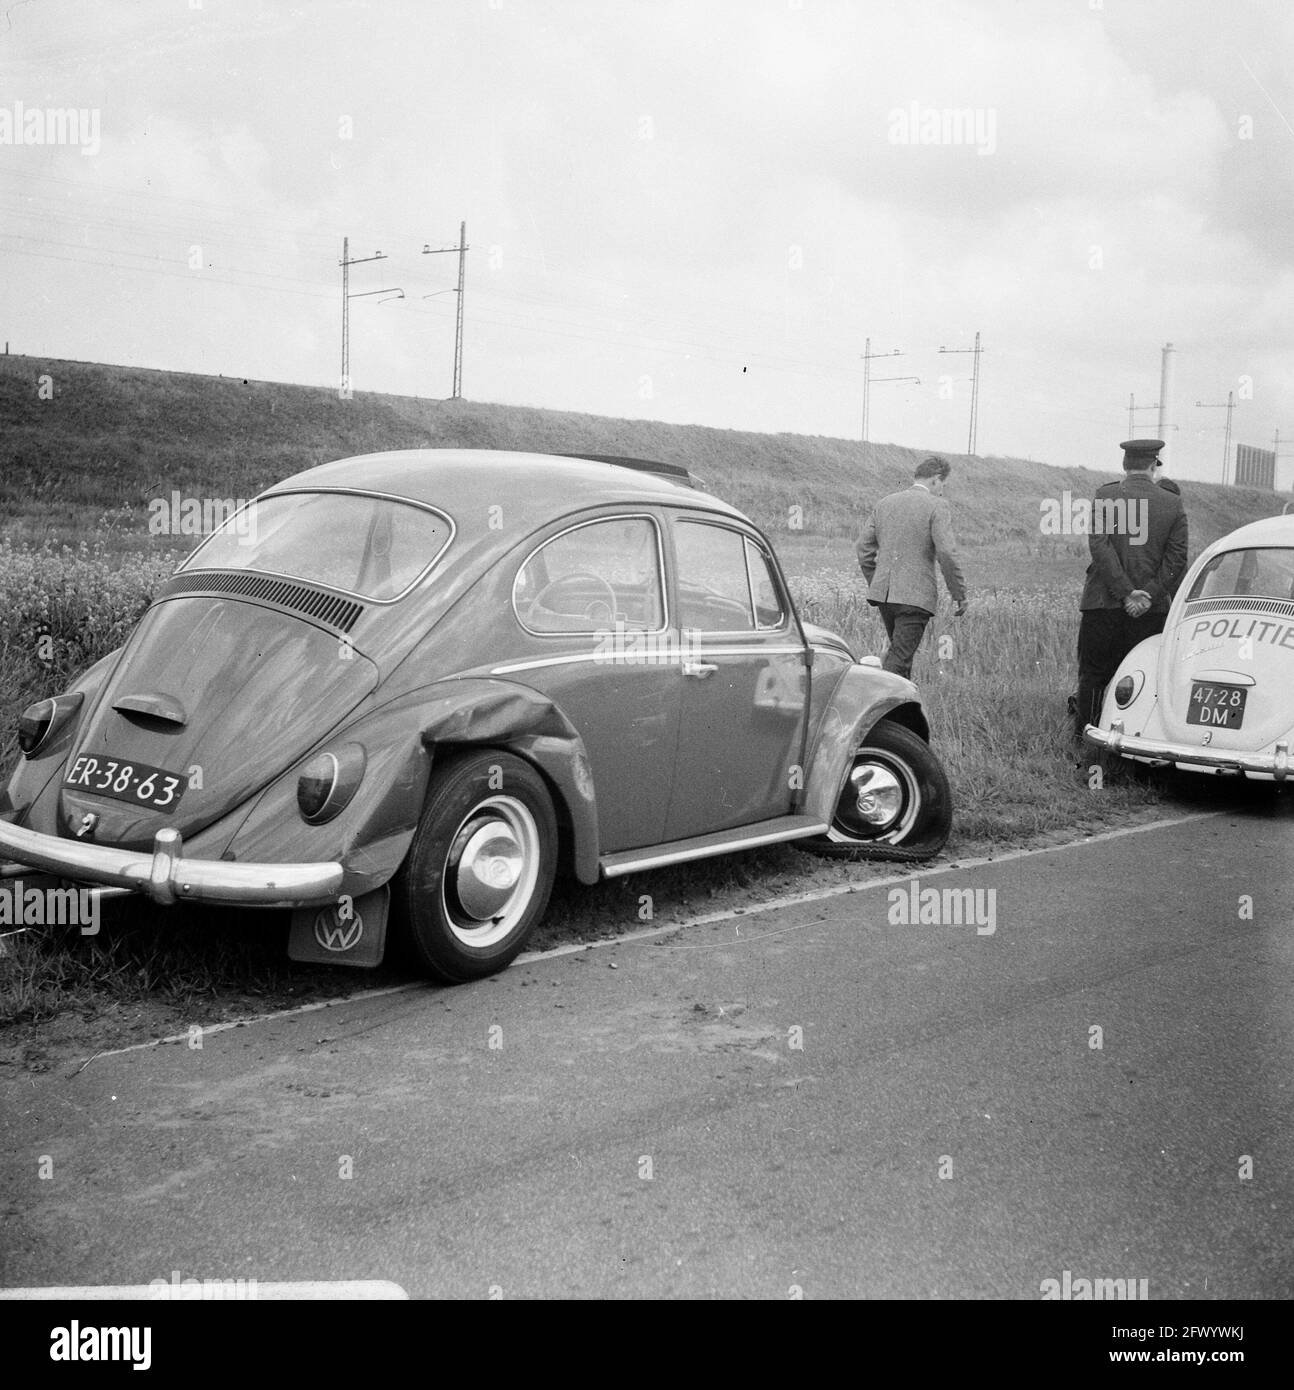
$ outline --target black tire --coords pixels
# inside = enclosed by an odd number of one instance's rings
[[[946,773],[930,746],[914,732],[890,720],[882,718],[861,740],[841,789],[828,834],[796,842],[797,848],[831,858],[914,861],[931,858],[945,845],[952,825],[953,799]],[[875,800],[865,812],[858,803],[870,793]]]
[[[557,860],[558,833],[551,799],[542,777],[522,759],[499,750],[471,751],[452,757],[442,768],[433,768],[432,783],[410,850],[393,883],[392,923],[414,965],[437,980],[453,984],[480,979],[504,969],[522,950],[528,935],[547,907]]]

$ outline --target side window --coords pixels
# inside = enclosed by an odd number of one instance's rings
[[[747,538],[746,552],[757,623],[759,629],[775,629],[782,625],[785,614],[772,568],[768,558],[760,548]]]
[[[585,524],[558,535],[537,550],[523,565],[513,584],[513,605],[519,621],[532,632],[546,634],[610,631],[622,626],[627,630],[656,631],[664,627],[664,607],[660,573],[658,536],[655,523],[646,517],[612,518]]]
[[[679,623],[682,629],[702,632],[751,631],[755,626],[745,551],[746,539],[742,534],[724,527],[706,523],[679,521],[675,528],[678,571]]]

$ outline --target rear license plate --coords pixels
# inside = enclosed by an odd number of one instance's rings
[[[159,809],[171,809],[178,805],[185,786],[185,780],[182,776],[144,764],[84,755],[77,758],[63,783],[64,787],[91,791],[99,795]]]
[[[1235,729],[1241,726],[1248,692],[1246,687],[1224,684],[1205,683],[1197,681],[1192,684],[1190,703],[1186,718],[1187,723],[1227,729]]]

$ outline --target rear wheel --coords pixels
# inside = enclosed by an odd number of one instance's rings
[[[393,885],[393,910],[412,961],[429,975],[451,984],[483,978],[506,967],[521,951],[530,932],[547,907],[557,856],[557,828],[551,800],[541,776],[521,758],[499,751],[471,752],[456,757],[437,772],[408,855]]]
[[[883,718],[865,735],[856,751],[836,803],[830,828],[824,836],[797,842],[800,848],[823,856],[852,859],[918,860],[931,857],[945,845],[952,823],[952,794],[944,769],[929,745],[914,732],[892,721]]]

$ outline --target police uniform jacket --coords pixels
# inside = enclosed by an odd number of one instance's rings
[[[956,550],[948,503],[917,483],[908,489],[883,498],[874,509],[856,545],[860,567],[869,584],[868,599],[873,604],[884,602],[919,607],[933,614],[937,607],[936,561],[942,572],[951,597],[958,603],[965,602],[966,588]]]
[[[1187,567],[1188,524],[1181,498],[1144,475],[1127,477],[1100,487],[1095,496],[1088,540],[1091,558],[1080,603],[1081,610],[1122,608],[1125,599],[1137,588],[1150,594],[1152,612],[1166,612]]]

